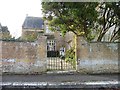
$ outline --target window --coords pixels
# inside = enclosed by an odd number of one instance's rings
[[[65,47],[61,47],[60,50],[60,55],[64,56],[65,54]]]
[[[56,47],[55,46],[55,40],[48,40],[47,43],[47,51],[55,51]]]

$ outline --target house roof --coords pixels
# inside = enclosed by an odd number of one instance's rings
[[[22,26],[23,29],[43,29],[44,22],[42,18],[38,17],[33,17],[27,16],[25,19],[25,20]]]

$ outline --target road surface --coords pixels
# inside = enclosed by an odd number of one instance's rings
[[[66,87],[73,88],[95,88],[100,87],[98,88],[105,87],[110,87],[108,88],[113,87],[118,88],[119,75],[118,74],[114,74],[98,75],[100,74],[96,75],[85,75],[76,73],[74,74],[56,74],[50,73],[52,74],[48,74],[34,75],[2,75],[2,86],[11,88],[12,87],[16,86],[19,87],[23,87],[28,86],[32,87],[47,88],[45,87],[50,88],[68,88]]]
[[[119,75],[117,74],[113,74],[99,75],[100,74],[96,75],[91,75],[77,74],[42,74],[40,75],[2,75],[2,82],[73,82],[80,81],[78,82],[93,81],[115,81],[119,79]]]

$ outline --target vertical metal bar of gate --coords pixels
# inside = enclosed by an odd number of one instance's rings
[[[54,52],[50,52],[50,56],[48,57],[47,62],[48,63],[47,68],[50,70],[71,70],[75,69],[74,65],[74,61],[70,62],[66,62],[64,58],[62,57],[58,57],[57,52],[53,53]],[[55,56],[51,55],[53,54],[57,54]]]
[[[50,70],[51,68],[51,56],[49,62],[50,60]]]
[[[57,70],[56,67],[56,56],[54,59],[54,64],[55,70]]]
[[[55,58],[55,65],[57,71],[57,58],[56,56]],[[56,55],[57,56],[57,52]]]
[[[60,59],[61,65],[61,71],[63,69],[62,60],[63,59]]]

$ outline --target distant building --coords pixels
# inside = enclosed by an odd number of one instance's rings
[[[22,39],[29,40],[33,40],[37,39],[38,34],[43,33],[44,32],[43,28],[44,30],[44,23],[42,18],[38,17],[33,17],[27,16],[22,26]]]

